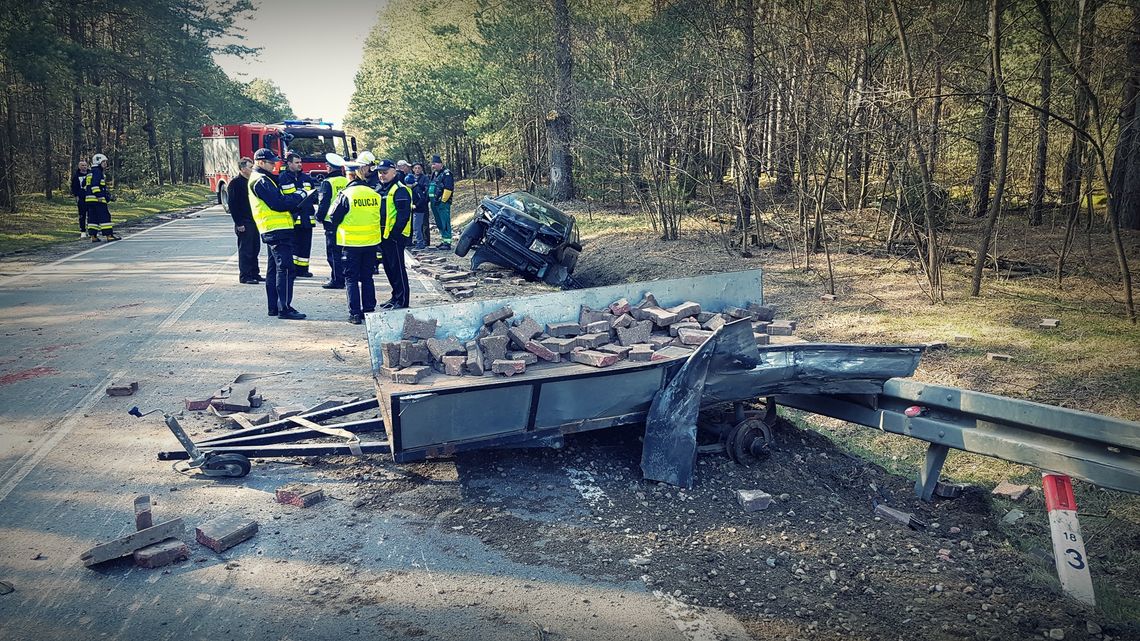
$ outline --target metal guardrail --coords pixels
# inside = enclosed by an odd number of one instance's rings
[[[1023,400],[903,379],[894,378],[887,381],[881,394],[857,396],[782,394],[775,397],[778,404],[925,441],[930,444],[916,486],[916,493],[925,500],[932,498],[945,457],[951,448],[1027,465],[1077,478],[1103,487],[1140,494],[1140,423]],[[911,412],[915,416],[908,416],[906,410],[913,407],[922,408]]]

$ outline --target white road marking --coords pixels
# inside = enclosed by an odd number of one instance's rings
[[[63,417],[56,427],[43,436],[41,442],[36,445],[11,468],[0,477],[0,502],[4,501],[15,488],[53,449],[56,445],[73,431],[85,414],[89,412],[101,399],[107,386],[126,375],[128,370],[124,369],[111,374],[94,387],[80,402],[74,409]],[[142,350],[162,332],[174,325],[207,290],[216,283],[223,269],[236,260],[236,253],[215,269],[213,276],[191,293],[157,328],[154,334],[137,348],[135,355]]]
[[[0,503],[4,500],[14,489],[51,451],[61,440],[69,434],[80,421],[85,413],[101,399],[106,387],[126,374],[125,368],[110,375],[97,384],[72,412],[66,415],[54,430],[45,435],[45,440],[26,454],[0,478]]]

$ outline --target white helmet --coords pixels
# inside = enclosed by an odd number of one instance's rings
[[[92,159],[92,166],[98,166],[107,161],[108,157],[105,155],[100,153],[94,155]]]
[[[368,151],[362,151],[357,155],[356,162],[367,165],[374,165],[376,162],[376,157],[372,152]]]

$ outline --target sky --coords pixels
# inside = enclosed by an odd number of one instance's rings
[[[265,77],[277,84],[287,97],[298,117],[322,118],[341,126],[354,89],[354,79],[366,37],[376,21],[378,11],[388,0],[337,0],[321,2],[294,0],[254,0],[255,10],[244,25],[244,45],[263,48],[258,54],[244,58],[217,55],[216,61],[233,79],[244,81]]]

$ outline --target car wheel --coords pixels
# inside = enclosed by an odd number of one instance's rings
[[[227,185],[224,183],[219,183],[218,191],[217,193],[218,203],[224,208],[222,209],[229,214],[228,193]]]
[[[484,234],[482,225],[476,221],[472,221],[464,230],[455,247],[454,252],[457,256],[463,257],[466,256],[472,246],[482,240]]]

